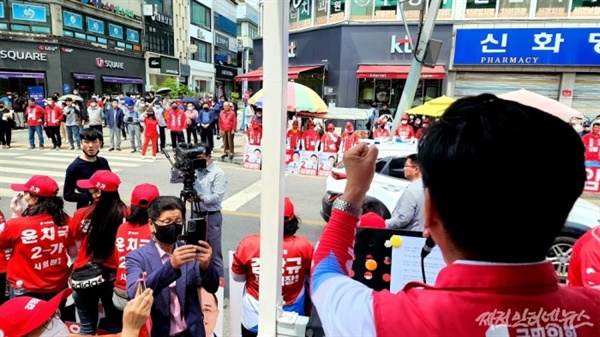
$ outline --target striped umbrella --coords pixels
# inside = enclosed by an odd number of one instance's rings
[[[320,96],[311,89],[305,86],[295,82],[288,82],[287,93],[287,110],[297,112],[304,111],[318,113],[324,113],[328,111],[327,106]],[[264,89],[261,89],[250,98],[248,102],[259,107],[263,108]]]

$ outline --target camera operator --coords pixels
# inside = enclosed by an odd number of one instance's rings
[[[205,143],[200,143],[196,145],[205,149],[202,154],[198,155],[196,158],[206,160],[206,168],[196,170],[196,180],[194,186],[200,206],[200,214],[196,214],[192,215],[206,218],[208,229],[208,240],[213,250],[212,258],[215,267],[220,277],[224,277],[222,250],[221,249],[221,240],[222,224],[221,203],[226,190],[227,182],[224,171],[213,162],[211,154],[212,148]]]

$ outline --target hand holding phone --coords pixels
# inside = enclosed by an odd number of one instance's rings
[[[147,273],[145,272],[143,272],[139,274],[139,277],[137,281],[138,285],[138,293],[141,293],[145,291],[147,287],[146,284]]]
[[[198,245],[199,241],[207,241],[207,224],[205,218],[196,218],[188,220],[185,230],[185,234],[184,236],[186,244]]]

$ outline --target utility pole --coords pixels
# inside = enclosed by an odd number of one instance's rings
[[[407,110],[411,108],[413,103],[420,78],[423,66],[422,62],[425,58],[428,44],[432,37],[439,8],[443,0],[431,0],[422,27],[420,37],[415,46],[415,51],[408,76],[406,80],[405,84],[397,110],[396,111],[392,129],[390,133],[390,140],[392,140],[395,131],[401,121],[401,115]]]

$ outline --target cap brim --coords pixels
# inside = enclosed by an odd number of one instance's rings
[[[72,288],[67,288],[62,291],[56,295],[49,301],[47,303],[43,304],[43,308],[41,308],[39,314],[32,315],[30,320],[25,324],[20,332],[23,336],[30,333],[38,328],[52,317],[62,302],[66,300],[73,292]]]
[[[26,184],[11,184],[11,190],[18,192],[22,192],[26,190],[25,185]]]
[[[84,189],[87,189],[94,188],[94,187],[91,183],[89,179],[84,179],[86,180],[80,180],[76,182],[77,187]]]

